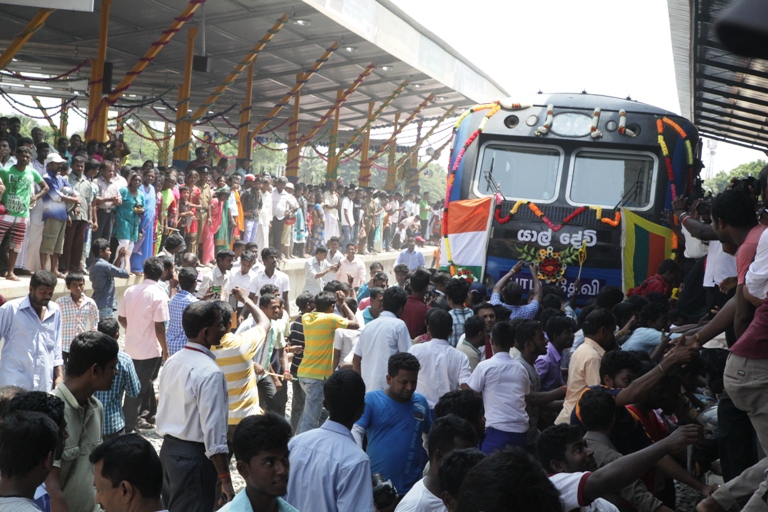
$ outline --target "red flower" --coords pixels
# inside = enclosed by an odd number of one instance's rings
[[[561,270],[561,262],[556,258],[544,258],[540,266],[540,272],[546,276],[552,277],[557,275]]]

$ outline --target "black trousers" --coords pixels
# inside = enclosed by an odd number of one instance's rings
[[[158,376],[160,367],[163,359],[158,357],[144,360],[132,360],[141,385],[141,389],[138,397],[132,397],[126,396],[123,405],[123,409],[125,420],[125,428],[126,432],[130,432],[136,428],[137,421],[142,408],[142,404],[147,400],[149,404],[155,403],[156,409],[156,402],[154,398],[154,381]]]
[[[212,512],[216,503],[216,486],[218,478],[214,464],[206,457],[204,444],[181,440],[171,436],[165,435],[160,454],[163,470],[162,499],[165,507],[171,512]]]
[[[108,211],[101,209],[97,209],[97,220],[98,226],[96,230],[94,231],[92,240],[95,240],[99,238],[105,238],[108,242],[111,238],[114,225],[114,220],[115,216],[114,211]]]
[[[275,217],[273,217],[272,222],[272,226],[270,232],[270,245],[281,253],[281,248],[282,246],[281,241],[284,228],[285,219],[278,219]]]

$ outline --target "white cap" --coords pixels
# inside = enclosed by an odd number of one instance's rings
[[[58,153],[54,152],[52,152],[46,157],[45,162],[46,167],[48,163],[65,163],[68,161],[67,160],[61,157]]]

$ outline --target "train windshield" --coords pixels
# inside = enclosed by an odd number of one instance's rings
[[[501,192],[505,199],[522,199],[539,201],[545,203],[552,202],[557,199],[559,176],[562,160],[562,153],[558,148],[550,147],[528,147],[503,144],[487,144],[483,152],[481,169],[477,179],[477,194],[482,195],[489,195],[495,192],[487,178],[492,166],[492,178],[501,187]]]
[[[612,152],[585,151],[577,151],[572,159],[568,197],[570,203],[577,205],[590,205],[613,208],[620,205],[631,209],[644,210],[651,206],[655,172],[655,158],[647,154]]]

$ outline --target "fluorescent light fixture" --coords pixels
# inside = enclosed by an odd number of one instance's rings
[[[423,87],[423,84],[421,83],[415,83],[412,85],[416,88],[420,88]]]
[[[309,19],[304,19],[299,18],[291,20],[293,21],[291,22],[296,25],[307,27],[311,26],[312,21]]]
[[[384,65],[380,68],[384,71],[389,71],[393,69],[393,65]]]
[[[349,53],[356,53],[358,50],[359,49],[355,46],[344,46],[344,50]]]

